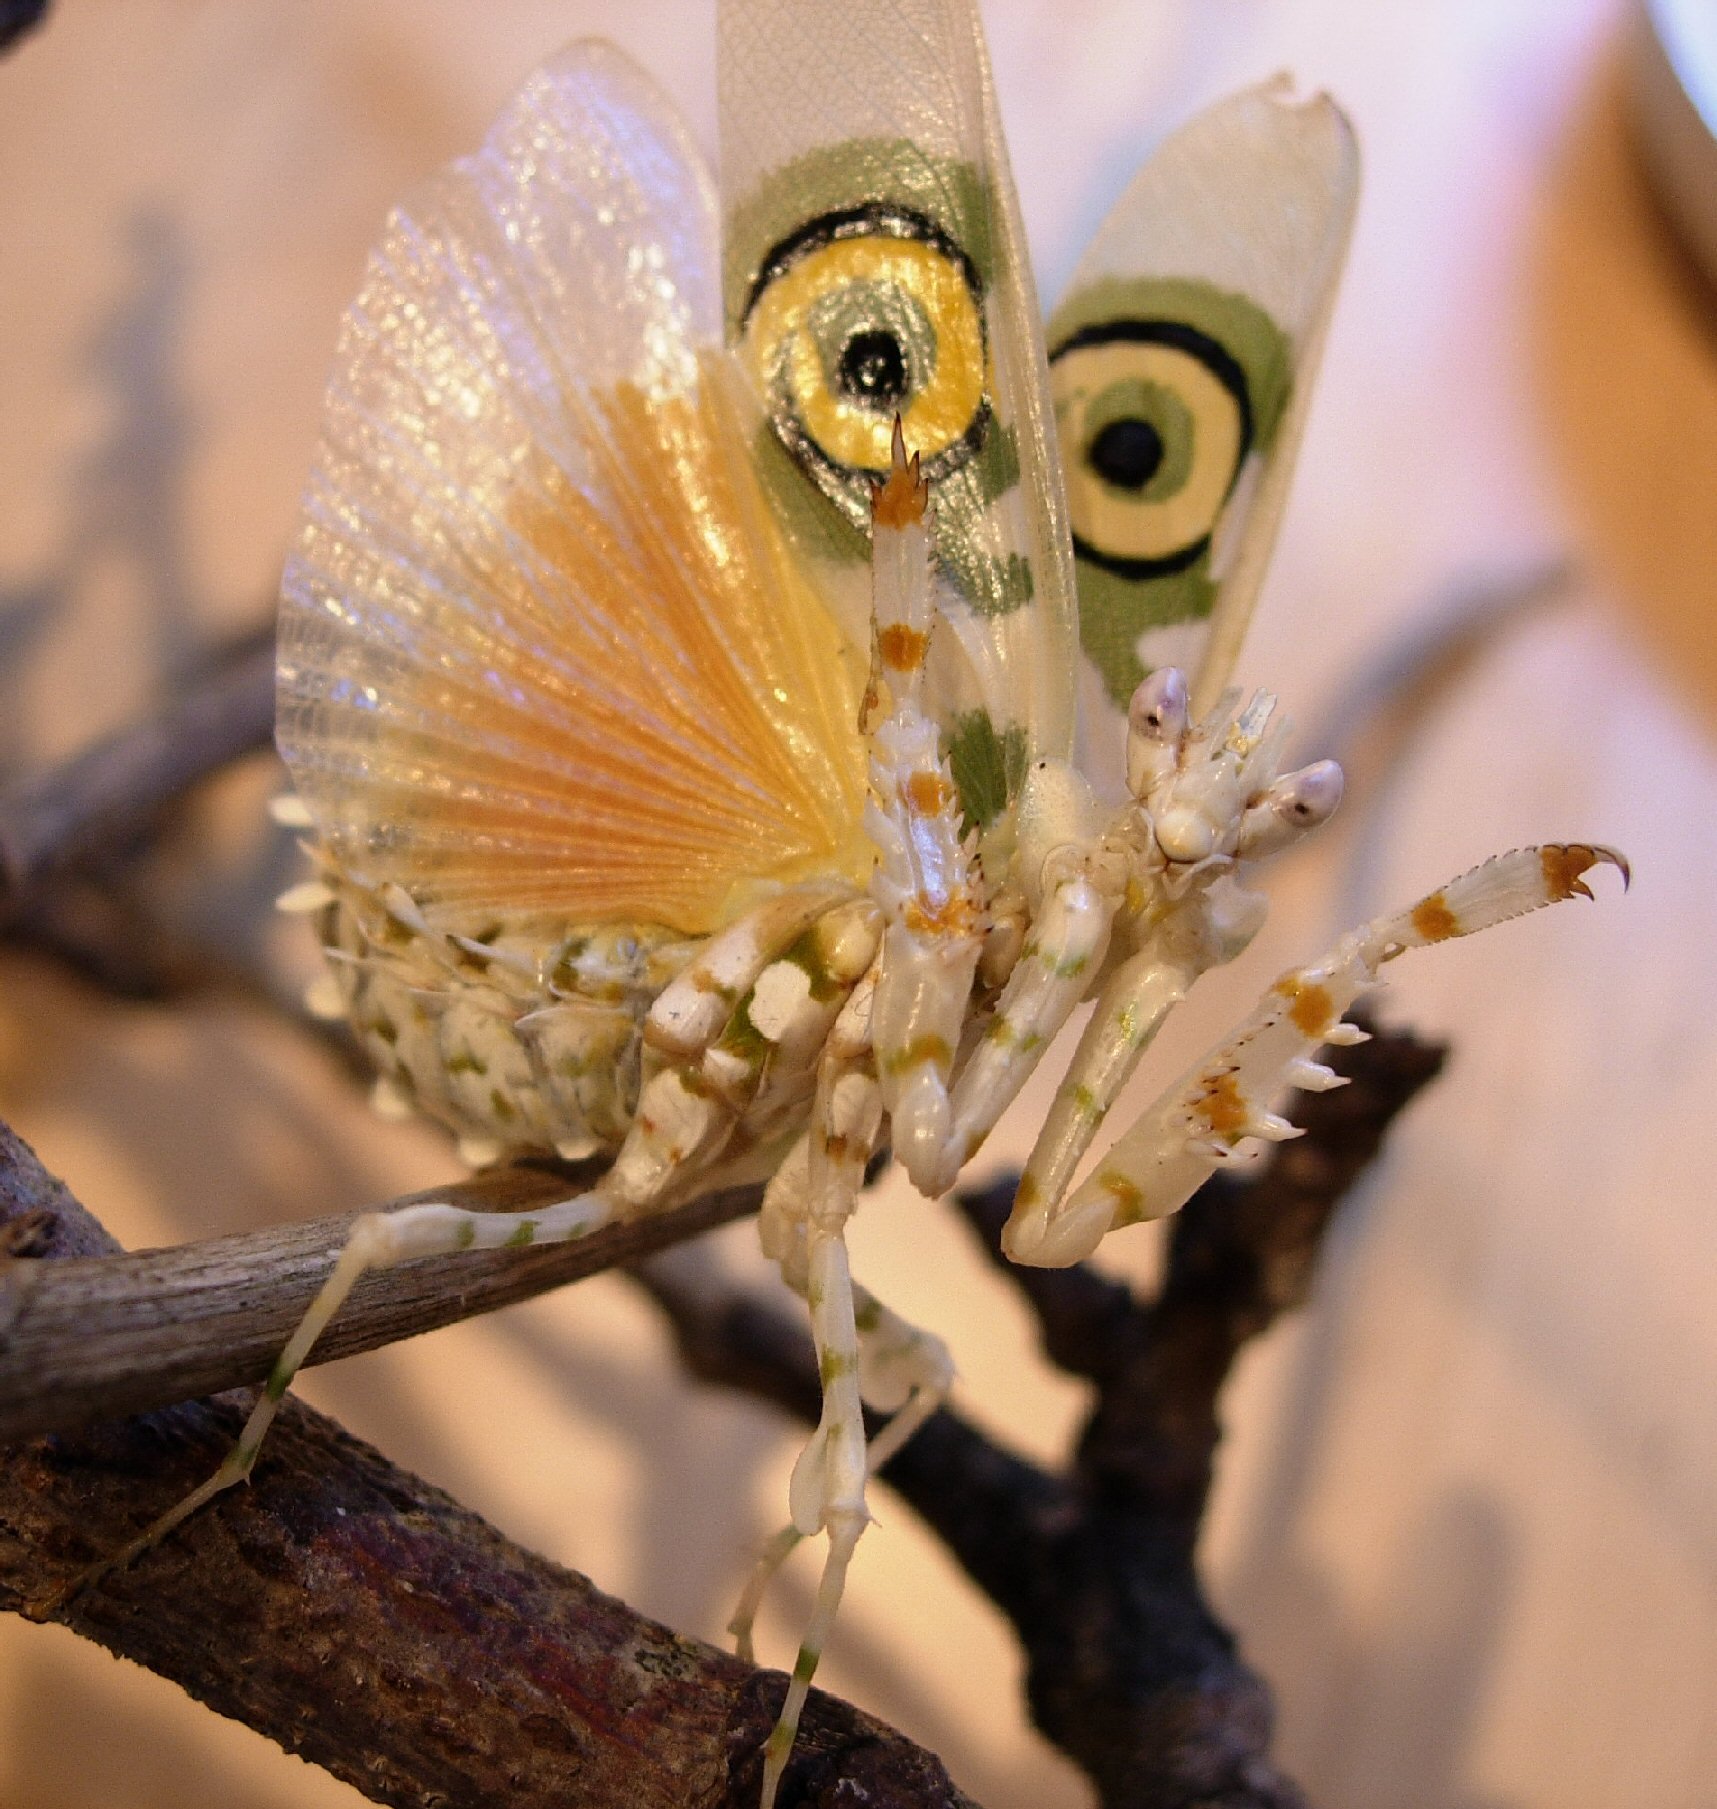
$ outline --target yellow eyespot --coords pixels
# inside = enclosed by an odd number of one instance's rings
[[[871,207],[822,217],[796,232],[765,259],[743,319],[742,349],[778,434],[821,488],[850,511],[856,501],[868,511],[868,480],[890,470],[893,422],[900,415],[907,443],[933,482],[959,466],[980,446],[989,415],[987,349],[980,283],[970,260],[939,227],[905,210]]]
[[[1181,322],[1123,319],[1084,329],[1060,346],[1051,356],[1051,381],[1058,433],[1066,461],[1069,510],[1078,556],[1128,579],[1147,578],[1184,570],[1200,558],[1252,443],[1254,431],[1246,381],[1240,366],[1217,341]]]

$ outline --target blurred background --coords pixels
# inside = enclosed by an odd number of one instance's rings
[[[1634,859],[1635,891],[1402,963],[1385,1009],[1455,1048],[1331,1242],[1313,1308],[1245,1360],[1204,1555],[1217,1600],[1279,1692],[1281,1755],[1324,1809],[1711,1809],[1717,1798],[1717,1214],[1710,1171],[1717,1040],[1717,303],[1648,189],[1630,129],[1626,0],[1007,0],[987,7],[995,72],[1039,281],[1049,298],[1142,153],[1200,102],[1283,67],[1339,96],[1359,126],[1367,189],[1290,517],[1240,675],[1281,691],[1302,731],[1351,762],[1345,816],[1277,877],[1272,922],[1239,971],[1215,976],[1153,1063],[1161,1082],[1293,960],[1498,849],[1551,836],[1616,842]],[[478,137],[525,71],[564,39],[601,31],[648,63],[713,148],[713,15],[707,0],[522,0],[478,10],[442,0],[64,0],[0,70],[0,783],[66,754],[163,696],[209,641],[264,619],[295,512],[337,320],[390,200]],[[683,1383],[648,1304],[610,1279],[308,1377],[304,1394],[519,1537],[680,1628],[718,1639],[754,1543],[779,1520],[796,1435],[768,1413]],[[456,1158],[436,1133],[378,1123],[332,1058],[261,1005],[228,993],[174,1008],[116,1002],[31,951],[0,948],[0,1111],[127,1245],[160,1244],[355,1206],[448,1177]],[[355,1805],[353,1793],[59,1629],[0,1623],[0,1805],[21,1809]],[[1087,1803],[1081,1779],[1025,1726],[1007,1630],[883,1490],[821,1678],[933,1747],[988,1809]],[[852,1240],[859,1274],[954,1345],[966,1407],[1001,1437],[1055,1460],[1081,1397],[1037,1357],[1023,1313],[948,1217],[895,1181],[862,1207]],[[296,871],[261,809],[278,776],[259,760],[203,801],[153,880],[150,906],[198,948],[309,978],[301,932],[252,911]],[[1488,627],[1406,706],[1373,707],[1416,645],[1476,610]],[[764,1655],[788,1658],[815,1570],[796,1566],[763,1622]],[[985,1154],[1020,1155],[1047,1100],[1038,1086]],[[1110,1267],[1148,1282],[1156,1246],[1143,1230],[1104,1250]]]

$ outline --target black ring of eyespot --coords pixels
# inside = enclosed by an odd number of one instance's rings
[[[1217,340],[1186,323],[1167,319],[1119,319],[1081,328],[1053,349],[1048,360],[1052,365],[1068,353],[1085,347],[1119,341],[1168,345],[1185,352],[1204,364],[1235,400],[1240,420],[1240,442],[1226,497],[1245,462],[1254,440],[1254,421],[1246,377],[1241,365]],[[1192,566],[1209,549],[1209,533],[1177,552],[1152,558],[1130,558],[1103,552],[1075,533],[1071,536],[1077,557],[1125,579],[1137,580],[1175,574]]]
[[[763,293],[798,260],[827,244],[855,238],[878,237],[915,240],[927,245],[958,268],[973,299],[986,360],[988,356],[988,325],[984,310],[984,285],[975,264],[959,242],[928,216],[894,202],[876,201],[823,214],[800,226],[765,254],[751,283],[738,323],[742,335]],[[876,475],[867,469],[844,465],[830,457],[797,417],[773,407],[769,414],[778,436],[801,464],[824,478],[823,488],[846,488],[857,478],[868,484]],[[966,463],[983,446],[993,408],[986,394],[963,435],[921,463],[923,476],[935,483]]]

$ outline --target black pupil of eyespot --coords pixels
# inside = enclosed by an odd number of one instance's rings
[[[854,400],[872,407],[889,407],[901,401],[908,391],[906,361],[900,344],[892,333],[880,329],[856,333],[843,349],[839,370],[841,388]]]
[[[1111,485],[1126,490],[1141,490],[1157,471],[1164,454],[1163,440],[1151,422],[1138,418],[1124,418],[1109,423],[1095,436],[1088,450],[1089,462],[1098,475]]]

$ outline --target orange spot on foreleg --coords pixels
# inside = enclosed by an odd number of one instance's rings
[[[1428,943],[1449,939],[1462,933],[1459,919],[1449,906],[1441,891],[1428,895],[1413,908],[1411,919],[1414,930]]]

